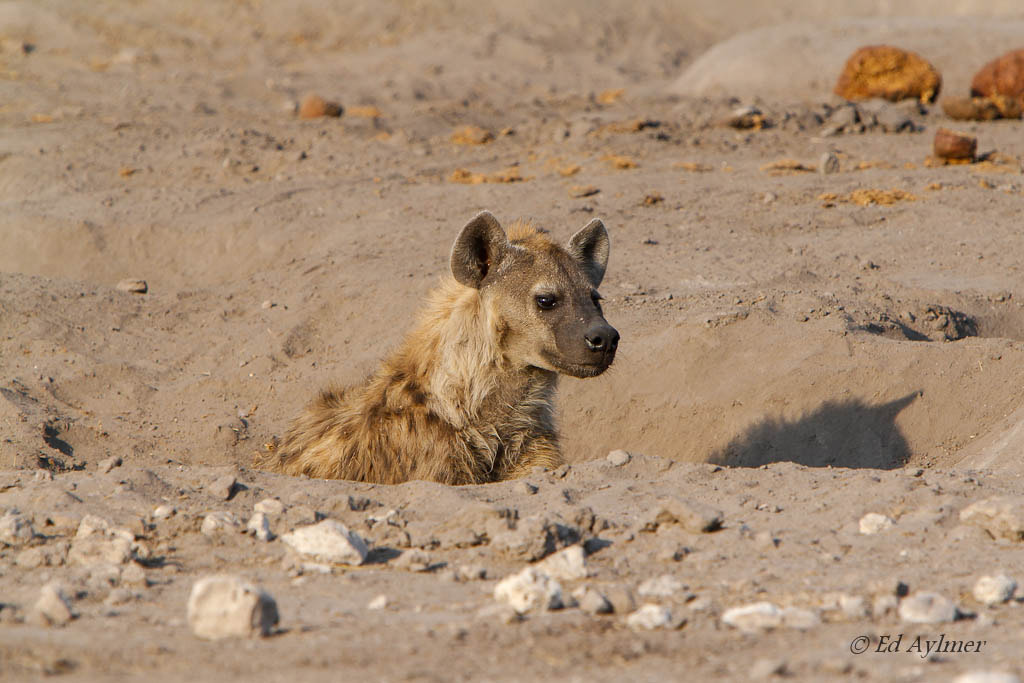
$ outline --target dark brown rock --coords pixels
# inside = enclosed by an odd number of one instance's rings
[[[974,159],[977,147],[977,139],[971,136],[941,128],[936,133],[933,146],[935,156],[945,159]]]
[[[892,101],[914,98],[924,102],[932,102],[937,96],[941,87],[941,75],[931,64],[918,55],[892,46],[879,45],[860,48],[848,59],[833,91],[839,96],[849,100],[861,100],[879,97]]]

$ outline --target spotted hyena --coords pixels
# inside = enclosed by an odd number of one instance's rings
[[[481,483],[516,478],[536,466],[555,467],[562,462],[554,416],[554,396],[559,373],[581,378],[598,376],[612,364],[620,334],[604,320],[597,289],[606,271],[610,245],[605,225],[596,218],[572,236],[566,246],[558,245],[528,222],[518,221],[506,232],[491,213],[484,211],[472,219],[457,236],[450,255],[451,273],[431,296],[416,326],[366,383],[348,388],[332,387],[322,392],[295,420],[276,448],[261,458],[262,466],[283,473],[384,483],[421,479],[453,484]]]

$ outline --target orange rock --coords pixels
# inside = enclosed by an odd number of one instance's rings
[[[328,101],[317,95],[312,93],[305,96],[301,102],[298,113],[299,117],[303,119],[310,119],[322,117],[337,117],[341,116],[343,109],[340,104]]]
[[[839,96],[849,100],[858,100],[874,98],[882,98],[892,101],[915,98],[927,103],[936,99],[941,87],[941,75],[931,64],[916,54],[893,46],[879,45],[860,48],[848,59],[833,91]]]
[[[999,94],[982,97],[947,97],[942,100],[942,108],[948,117],[959,120],[988,121],[1003,118],[1009,119],[1020,118],[1024,104],[1024,98],[1017,98]]]
[[[975,96],[989,97],[1000,95],[1019,99],[1024,98],[1024,49],[1019,49],[1005,54],[987,64],[974,76],[971,86],[971,94]]]
[[[478,126],[468,125],[455,130],[451,137],[453,143],[467,145],[481,145],[486,144],[494,140],[494,135],[489,131]]]
[[[934,152],[937,157],[945,159],[974,159],[977,147],[977,141],[975,137],[940,128],[936,133],[933,145]]]

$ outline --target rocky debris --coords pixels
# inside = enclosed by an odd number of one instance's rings
[[[627,614],[637,610],[637,603],[633,591],[626,585],[617,584],[604,587],[602,592],[612,607],[614,612],[620,614]]]
[[[247,532],[251,533],[258,540],[266,542],[272,540],[275,536],[271,530],[268,518],[266,514],[262,512],[255,512],[248,521],[246,528]]]
[[[966,672],[953,679],[953,683],[1022,683],[1016,675],[1006,672],[979,670]]]
[[[383,594],[378,595],[367,604],[367,609],[372,610],[380,610],[384,609],[388,606],[389,602],[387,595]]]
[[[152,513],[153,520],[160,520],[169,518],[176,514],[177,510],[174,506],[168,504],[164,504],[155,508]]]
[[[627,617],[626,622],[629,627],[636,630],[642,629],[647,630],[651,630],[670,627],[673,622],[671,611],[666,607],[654,604],[645,604]]]
[[[145,294],[148,292],[148,284],[145,280],[129,278],[119,281],[116,286],[117,290],[130,293]]]
[[[941,159],[966,160],[973,160],[976,154],[977,146],[977,139],[969,135],[948,130],[940,127],[936,133],[933,144],[934,155]]]
[[[903,599],[899,604],[898,613],[901,620],[905,622],[926,624],[948,622],[954,621],[957,616],[957,609],[953,602],[943,596],[933,592],[920,591]]]
[[[455,578],[460,581],[482,580],[487,578],[488,573],[486,568],[480,565],[474,564],[468,565],[460,565],[454,569]]]
[[[861,534],[868,535],[876,534],[889,529],[893,527],[895,523],[893,519],[885,515],[877,513],[866,513],[859,521],[859,530]]]
[[[845,617],[852,620],[868,617],[871,612],[866,600],[861,596],[854,596],[843,594],[838,597],[837,603],[840,610]]]
[[[76,616],[72,608],[72,600],[70,596],[71,590],[59,582],[50,582],[42,587],[38,600],[34,604],[28,616],[29,622],[42,626],[62,626],[70,621]]]
[[[590,586],[582,586],[572,593],[572,597],[576,600],[579,608],[584,611],[591,614],[609,614],[613,612],[613,606],[601,592]]]
[[[472,504],[466,506],[457,513],[432,529],[429,538],[443,549],[464,548],[480,545],[508,531],[515,522],[515,510],[504,508],[498,508],[484,504]],[[416,529],[412,528],[410,533],[416,533]]]
[[[524,480],[520,480],[514,485],[513,489],[516,494],[523,495],[532,495],[536,494],[539,487]]]
[[[72,541],[67,558],[67,563],[72,566],[87,566],[97,564],[119,565],[128,562],[132,557],[132,551],[135,544],[134,534],[125,529],[113,527],[107,520],[93,515],[86,515],[80,522],[76,535]]]
[[[146,588],[149,584],[149,580],[144,569],[139,565],[135,563],[130,563],[121,568],[119,579],[120,583],[133,586]]]
[[[692,533],[704,533],[716,531],[722,526],[724,519],[723,513],[719,510],[703,503],[688,500],[673,496],[663,496],[658,499],[652,511],[645,516],[643,523],[643,531],[656,531],[660,525],[669,524],[677,524]]]
[[[138,598],[138,594],[127,588],[123,587],[118,587],[111,590],[102,603],[107,606],[114,606],[126,604]]]
[[[302,119],[313,119],[323,117],[339,117],[343,114],[343,109],[341,105],[335,102],[326,100],[322,97],[314,93],[310,93],[303,97],[298,108],[298,116]]]
[[[422,572],[429,571],[432,567],[432,562],[430,556],[421,550],[415,549],[402,551],[401,555],[391,564],[396,568],[416,572]]]
[[[187,613],[188,622],[194,634],[198,637],[211,640],[232,637],[252,637],[269,635],[279,620],[276,602],[272,596],[260,588],[235,576],[208,576],[200,579],[193,585],[188,602]]]
[[[456,144],[467,145],[482,145],[492,141],[496,138],[493,133],[483,128],[473,125],[466,125],[454,131],[451,137],[452,142]]]
[[[102,473],[108,473],[117,467],[120,467],[123,459],[117,456],[113,456],[100,461],[97,465],[98,471]]]
[[[229,474],[218,478],[204,488],[212,496],[220,500],[226,500],[230,499],[234,492],[237,482],[236,477]]]
[[[283,514],[286,508],[284,504],[279,500],[271,498],[267,498],[254,505],[254,512],[259,512],[269,516],[277,516]]]
[[[840,162],[838,157],[835,153],[830,151],[823,154],[819,157],[818,171],[820,174],[827,175],[838,173],[840,170]]]
[[[215,511],[205,516],[201,525],[201,533],[208,536],[213,536],[220,533],[239,530],[240,522],[233,513],[225,511]]]
[[[327,519],[316,524],[299,528],[281,537],[282,541],[298,553],[324,562],[354,566],[363,564],[368,554],[367,545],[360,536],[338,521]]]
[[[559,549],[579,542],[581,538],[579,529],[543,515],[535,515],[516,521],[514,528],[498,533],[492,538],[492,546],[514,558],[530,561],[540,560]]]
[[[27,543],[35,537],[35,532],[29,518],[21,514],[15,510],[9,510],[0,517],[0,542],[8,546],[18,547]]]
[[[46,566],[59,566],[65,563],[69,548],[69,543],[63,541],[46,545],[26,548],[20,551],[15,557],[15,564],[25,569],[34,569]]]
[[[824,123],[819,134],[826,137],[842,134],[861,133],[878,131],[887,133],[918,132],[924,129],[923,116],[925,112],[916,101],[894,103],[879,99],[856,103],[848,103],[835,107],[827,104],[822,106],[825,112]]]
[[[539,569],[556,579],[570,581],[589,577],[593,574],[587,566],[586,554],[582,545],[573,545],[550,555],[540,563]]]
[[[1004,96],[1024,101],[1024,49],[1018,49],[1006,53],[986,64],[978,71],[972,80],[971,87],[972,96],[988,97],[997,96]]]
[[[942,79],[940,73],[928,62],[917,54],[890,45],[876,45],[859,48],[849,57],[840,75],[834,90],[837,95],[849,100],[860,100],[878,98],[894,101],[912,98],[925,103],[933,101],[940,91]]]
[[[973,596],[979,602],[988,606],[1004,603],[1012,599],[1017,587],[1017,582],[1009,577],[1002,574],[995,576],[983,576],[978,579],[973,588]]]
[[[1001,95],[995,95],[987,97],[947,97],[942,100],[942,107],[945,114],[954,120],[989,121],[999,119],[1014,119],[1021,118],[1024,107],[1024,98],[1018,98]]]
[[[537,567],[529,566],[518,573],[510,576],[498,583],[494,589],[494,598],[499,601],[507,603],[520,614],[536,609],[543,610],[551,610],[560,609],[563,605],[562,589],[559,583]]]
[[[670,597],[686,588],[685,584],[674,576],[666,574],[646,580],[639,585],[636,592],[643,597]]]
[[[783,611],[773,604],[768,602],[758,602],[752,604],[731,608],[725,611],[721,618],[722,623],[742,631],[754,633],[775,628],[781,626],[783,622]]]
[[[631,454],[624,450],[618,449],[610,452],[607,457],[607,462],[611,465],[617,467],[622,466],[630,462],[632,457]]]
[[[960,512],[959,518],[961,522],[976,525],[984,529],[994,538],[1019,542],[1024,540],[1024,496],[998,496],[973,503]]]

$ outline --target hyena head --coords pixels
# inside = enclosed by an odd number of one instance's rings
[[[608,234],[602,222],[596,218],[571,237],[566,247],[559,246],[530,226],[520,224],[507,234],[493,215],[486,211],[479,214],[464,227],[454,243],[451,255],[451,272],[459,283],[478,290],[498,337],[499,347],[507,360],[520,367],[531,366],[582,378],[598,376],[612,364],[620,335],[604,318],[597,289],[605,274],[610,248]]]

